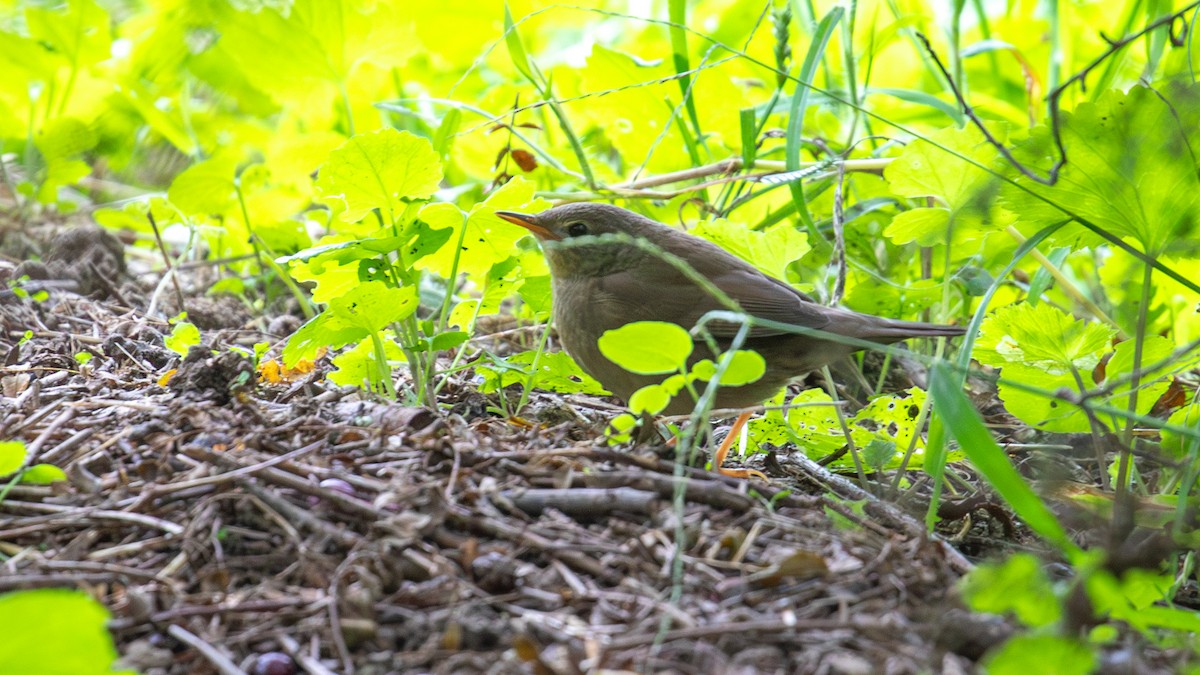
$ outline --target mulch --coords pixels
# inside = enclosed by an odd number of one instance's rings
[[[906,511],[803,458],[799,451],[780,452],[769,485],[728,478],[677,463],[657,449],[606,446],[603,423],[620,409],[595,399],[535,393],[527,420],[506,420],[490,412],[465,373],[443,389],[438,411],[416,408],[325,381],[327,365],[293,383],[255,383],[249,358],[233,348],[286,339],[250,311],[216,311],[201,348],[182,360],[162,346],[167,322],[146,315],[149,306],[164,307],[173,291],[155,277],[130,278],[123,268],[97,282],[89,264],[87,277],[57,284],[42,302],[9,294],[0,299],[0,438],[25,441],[32,461],[58,464],[69,476],[68,484],[12,487],[0,502],[0,591],[53,587],[81,588],[111,608],[112,629],[126,664],[144,673],[274,672],[271,663],[310,673],[501,673],[666,672],[689,673],[975,673],[981,653],[1013,632],[1006,621],[963,610],[955,586],[972,563],[943,538],[926,536],[919,504]],[[216,302],[196,295],[187,305]]]

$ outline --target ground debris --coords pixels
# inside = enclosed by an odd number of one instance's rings
[[[60,293],[50,300],[55,312],[26,303],[5,318],[0,352],[10,353],[0,406],[2,436],[25,441],[35,460],[60,464],[72,479],[66,487],[16,486],[0,504],[0,551],[7,555],[0,590],[61,586],[87,589],[111,608],[120,650],[146,674],[212,672],[209,658],[223,657],[245,669],[281,654],[335,672],[382,673],[657,671],[688,672],[971,672],[982,647],[968,636],[939,639],[943,626],[928,618],[959,610],[955,585],[969,563],[899,510],[879,503],[857,513],[818,482],[766,486],[733,480],[689,467],[678,477],[673,463],[648,453],[610,449],[595,441],[606,407],[514,425],[488,412],[474,389],[459,382],[445,388],[442,413],[385,402],[311,377],[298,385],[253,383],[247,357],[216,340],[188,355],[166,387],[159,381],[175,360],[157,344],[164,322],[131,322],[125,307]],[[87,326],[63,320],[62,310],[89,318]],[[24,321],[37,329],[20,347]],[[93,355],[85,368],[74,357],[84,349]]]

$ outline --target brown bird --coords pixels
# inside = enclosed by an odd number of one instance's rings
[[[667,376],[637,375],[608,360],[596,343],[605,332],[636,321],[669,321],[690,331],[708,311],[728,309],[676,267],[651,252],[629,242],[594,240],[565,244],[569,239],[619,233],[646,241],[683,260],[753,317],[829,333],[828,337],[794,333],[754,324],[741,348],[758,352],[766,361],[766,373],[760,380],[743,386],[719,388],[715,403],[718,408],[750,408],[775,394],[790,381],[862,348],[837,341],[838,335],[883,344],[914,338],[963,335],[963,327],[893,320],[822,305],[782,281],[770,277],[711,242],[667,226],[630,211],[608,204],[574,203],[555,207],[535,215],[498,211],[496,216],[531,231],[540,241],[551,271],[554,318],[562,344],[582,369],[624,400],[645,385],[661,382]],[[712,461],[721,473],[741,476],[762,474],[720,468],[733,438],[751,415],[743,412]],[[741,327],[736,322],[709,322],[706,327],[724,350]],[[685,391],[673,399],[663,412],[669,415],[691,412],[695,403]],[[698,339],[690,362],[714,357],[703,340]]]

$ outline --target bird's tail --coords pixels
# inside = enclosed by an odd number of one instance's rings
[[[854,337],[884,343],[896,342],[912,338],[925,337],[952,337],[964,335],[967,331],[964,326],[895,320],[876,317],[869,317],[862,327],[862,332]]]

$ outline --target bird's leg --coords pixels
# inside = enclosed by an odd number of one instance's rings
[[[724,468],[722,465],[733,442],[742,431],[752,414],[751,412],[743,412],[736,419],[730,431],[714,454],[712,462],[714,470],[723,475],[739,478],[757,477],[765,481],[770,479],[764,474],[754,469],[734,469]]]

